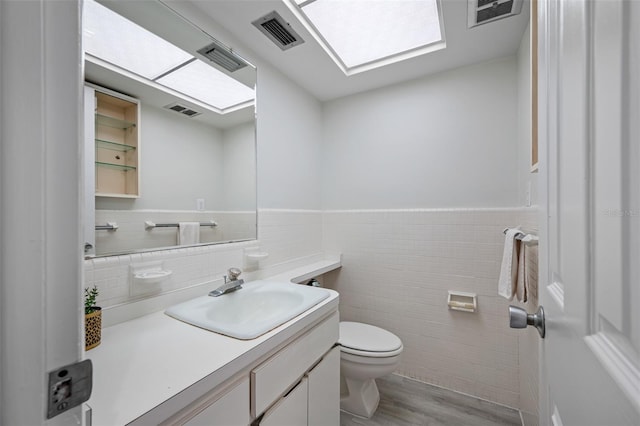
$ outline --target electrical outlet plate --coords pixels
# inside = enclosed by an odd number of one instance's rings
[[[205,209],[205,199],[203,198],[200,198],[196,199],[196,207],[197,211],[204,211]]]
[[[64,412],[85,402],[90,398],[92,389],[92,363],[89,359],[65,366],[49,372],[48,389],[48,402],[47,419],[50,419]]]

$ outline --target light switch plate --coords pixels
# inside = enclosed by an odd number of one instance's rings
[[[85,402],[90,398],[92,389],[92,361],[88,359],[59,368],[53,371],[49,372],[48,389],[48,401],[47,420],[60,414]]]

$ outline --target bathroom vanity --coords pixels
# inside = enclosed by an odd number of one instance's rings
[[[329,297],[291,320],[253,340],[239,340],[189,325],[168,316],[162,311],[124,322],[103,329],[102,345],[86,354],[94,366],[94,390],[88,404],[92,410],[92,425],[132,424],[137,425],[284,425],[339,425],[339,351],[335,346],[339,334],[338,294],[328,289]]]

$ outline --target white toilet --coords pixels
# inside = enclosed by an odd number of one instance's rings
[[[340,332],[339,343],[341,354],[340,368],[341,388],[341,410],[361,417],[370,418],[377,408],[379,401],[379,394],[375,379],[391,373],[396,369],[403,346],[401,340],[391,332],[372,325],[355,322],[340,322]]]

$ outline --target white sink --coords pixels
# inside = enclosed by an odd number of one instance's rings
[[[205,295],[170,307],[164,312],[169,316],[198,327],[239,339],[247,340],[255,338],[275,328],[307,310],[329,297],[329,293],[326,289],[283,282],[258,280],[243,284],[241,289],[234,292],[215,297]]]

